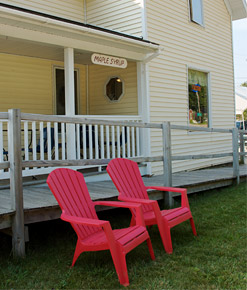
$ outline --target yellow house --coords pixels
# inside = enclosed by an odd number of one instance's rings
[[[41,114],[81,115],[105,119],[156,122],[170,121],[174,124],[226,128],[233,128],[235,122],[232,42],[232,20],[246,17],[246,0],[223,0],[155,1],[135,0],[107,1],[91,0],[41,0],[25,1],[11,0],[0,2],[0,111],[4,112],[11,108],[20,108],[22,112]],[[201,151],[215,153],[227,150],[231,145],[231,140],[227,137],[220,137],[212,133],[192,133],[187,131],[173,134],[173,155]],[[151,131],[142,137],[144,155],[155,155],[161,152],[161,135]],[[196,169],[223,161],[213,160],[191,162],[181,161],[173,162],[174,171]],[[158,163],[147,169],[147,173],[157,173],[163,167]],[[208,150],[208,141],[213,145]]]

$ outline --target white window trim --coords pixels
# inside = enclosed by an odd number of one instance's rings
[[[204,20],[204,5],[203,0],[201,0],[201,7],[202,19],[202,23],[199,23],[193,20],[192,21],[191,8],[191,0],[188,0],[188,5],[189,15],[189,19],[190,23],[195,23],[193,24],[198,25],[202,27],[205,27]]]
[[[187,98],[188,102],[187,109],[187,122],[188,126],[190,125],[189,118],[189,99],[188,88],[189,84],[188,75],[189,70],[194,70],[202,72],[207,73],[208,77],[207,79],[208,91],[208,128],[212,128],[212,105],[211,88],[211,72],[209,69],[198,67],[192,66],[188,66],[187,64]],[[202,133],[202,132],[192,132],[195,133]]]
[[[120,102],[125,94],[125,83],[122,77],[118,75],[116,75],[108,77],[104,85],[104,96],[107,101],[109,102],[107,103],[111,103],[111,104]],[[108,96],[107,97],[106,88],[107,83],[113,78],[119,78],[121,80],[122,84],[122,93],[118,100],[110,100]]]

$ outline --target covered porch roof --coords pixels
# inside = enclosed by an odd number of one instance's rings
[[[46,58],[63,61],[64,57],[64,48],[67,47],[73,48],[75,52],[75,62],[87,64],[91,62],[90,57],[92,53],[96,53],[109,54],[114,56],[123,57],[129,60],[138,61],[146,61],[159,53],[159,45],[143,39],[94,26],[57,17],[17,7],[4,4],[0,4],[0,21],[1,29],[0,36],[1,40],[0,45],[0,52],[5,53],[10,53],[28,56]]]

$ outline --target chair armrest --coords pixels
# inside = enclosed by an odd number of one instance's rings
[[[122,196],[121,197],[121,192],[118,198],[119,200],[129,202],[136,203],[140,203],[146,205],[151,205],[157,202],[156,200],[143,199],[135,198],[130,198]]]
[[[128,201],[139,203],[143,205],[151,205],[153,209],[153,210],[158,222],[162,222],[162,217],[159,205],[157,201],[155,200],[144,199],[132,198],[122,197],[120,194],[118,198],[119,200]]]
[[[183,188],[169,187],[153,186],[149,186],[145,188],[148,189],[146,190],[150,189],[162,191],[172,192],[181,193],[181,206],[184,207],[188,207],[189,209],[189,204],[187,194],[187,189]]]
[[[89,226],[102,227],[109,223],[109,221],[100,220],[94,219],[85,218],[73,216],[68,215],[63,212],[61,215],[61,219],[68,222],[78,224],[85,225]]]
[[[93,205],[99,205],[108,206],[124,208],[131,208],[136,210],[136,224],[138,225],[145,226],[141,204],[136,203],[132,202],[127,202],[109,201],[98,201],[93,203],[95,204]]]
[[[129,208],[133,208],[135,209],[141,207],[139,206],[141,205],[137,204],[136,199],[132,199],[130,200],[129,198],[129,202],[110,201],[97,201],[93,203],[96,205],[110,206],[114,207]],[[142,199],[138,199],[141,201],[142,201]],[[149,199],[148,201],[150,201]]]

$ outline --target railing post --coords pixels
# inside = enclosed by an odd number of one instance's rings
[[[25,242],[24,221],[23,198],[22,177],[22,173],[21,140],[21,114],[19,109],[12,109],[8,111],[9,118],[8,141],[9,158],[10,166],[10,184],[11,206],[15,213],[12,222],[12,239],[13,255],[16,257],[25,257]]]
[[[245,147],[244,135],[243,133],[239,133],[240,141],[240,153],[244,153],[245,151],[244,145]],[[240,155],[240,163],[243,164],[244,164],[244,160],[245,156],[244,155]]]
[[[164,182],[164,186],[169,187],[173,186],[172,185],[172,172],[171,143],[171,133],[170,122],[166,122],[162,123],[162,128],[163,148],[163,162]],[[174,203],[172,192],[169,192],[164,194],[164,202],[170,206],[168,207],[172,207]]]
[[[238,130],[237,128],[233,128],[232,131],[232,140],[233,158],[233,176],[237,178],[237,184],[241,183],[240,182],[239,169],[239,160],[238,143]]]

